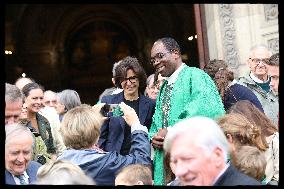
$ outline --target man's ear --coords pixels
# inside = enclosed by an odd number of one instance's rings
[[[215,159],[215,163],[217,167],[222,167],[224,163],[224,152],[223,150],[219,148],[215,148],[213,152]]]
[[[178,51],[174,49],[175,50],[170,51],[173,52],[171,53],[175,55],[175,58],[181,57],[181,55]]]
[[[112,76],[112,82],[115,86],[115,80]]]
[[[144,185],[142,181],[139,180],[136,185]]]

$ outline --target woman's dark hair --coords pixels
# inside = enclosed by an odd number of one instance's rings
[[[230,82],[233,81],[234,77],[234,75],[232,71],[228,70],[228,67],[225,61],[221,60],[213,59],[215,60],[211,60],[205,65],[204,70],[214,81],[216,85],[221,97],[223,102],[224,102],[225,96],[226,91]]]
[[[22,90],[23,93],[25,97],[28,97],[29,96],[29,92],[34,89],[41,89],[44,93],[44,87],[37,83],[33,82],[34,83],[29,83],[24,86]]]
[[[146,86],[146,82],[147,76],[144,69],[143,68],[139,63],[137,58],[129,56],[121,60],[121,63],[116,67],[115,71],[115,75],[114,80],[115,78],[115,83],[116,87],[122,88],[121,83],[127,76],[127,72],[130,68],[135,73],[138,78],[139,82],[139,89],[138,89],[140,93],[144,93],[142,92],[144,91]]]

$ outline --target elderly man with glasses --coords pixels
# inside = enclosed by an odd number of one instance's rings
[[[237,79],[238,83],[243,85],[247,87],[256,95],[258,99],[261,103],[265,113],[275,125],[278,123],[278,117],[277,117],[279,110],[279,101],[278,97],[272,90],[270,86],[271,79],[268,74],[268,69],[267,64],[269,61],[270,56],[271,58],[272,53],[266,46],[262,45],[257,45],[251,49],[247,63],[250,69],[250,73]]]

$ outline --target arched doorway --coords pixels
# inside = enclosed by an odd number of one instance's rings
[[[119,24],[105,20],[96,20],[83,26],[82,26],[68,36],[65,45],[66,66],[64,67],[65,73],[64,86],[80,91],[80,95],[83,100],[84,98],[86,103],[94,104],[94,97],[98,97],[102,93],[104,89],[112,86],[113,85],[111,81],[113,64],[125,57],[137,54],[137,48],[134,43],[135,39],[128,30],[120,26]]]
[[[153,67],[148,63],[150,58],[150,50],[154,41],[162,37],[172,37],[177,40],[181,48],[184,62],[190,66],[200,67],[196,37],[189,42],[188,38],[197,34],[196,31],[194,5],[190,4],[127,4],[123,5],[113,4],[85,4],[67,5],[61,4],[59,5],[9,5],[7,12],[10,12],[6,18],[7,24],[7,28],[11,28],[11,34],[7,37],[14,38],[5,42],[11,41],[15,48],[15,52],[11,58],[7,58],[6,65],[6,74],[10,76],[6,81],[12,83],[20,76],[21,72],[25,72],[28,76],[32,77],[47,89],[58,91],[68,88],[74,89],[80,94],[82,102],[92,104],[96,103],[100,94],[104,89],[112,86],[111,79],[113,63],[127,55],[136,56],[148,74],[154,73]],[[16,71],[13,72],[10,65],[15,65]]]

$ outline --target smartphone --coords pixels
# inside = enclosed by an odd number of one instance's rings
[[[109,104],[110,108],[109,106],[109,112],[112,112],[112,116],[116,117],[121,116],[123,116],[124,115],[121,109],[120,108],[119,104]]]
[[[120,108],[119,105],[120,104],[106,104],[102,107],[101,111],[102,115],[106,117],[114,116],[115,117],[122,116],[123,114],[123,113]]]

